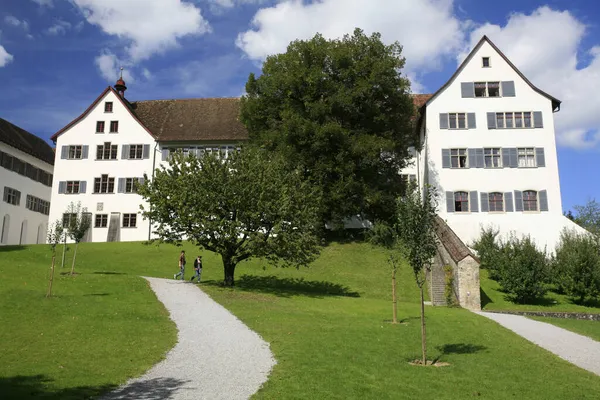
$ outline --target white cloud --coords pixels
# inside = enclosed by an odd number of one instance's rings
[[[12,61],[14,57],[6,51],[4,47],[1,44],[0,46],[0,67],[3,67]]]
[[[12,26],[17,27],[21,27],[23,30],[28,31],[29,29],[29,23],[25,20],[20,20],[14,16],[10,15],[7,15],[4,19],[5,23]]]
[[[57,19],[54,25],[53,25],[46,30],[46,34],[53,36],[62,35],[66,34],[66,32],[72,28],[72,24],[67,21],[61,20],[62,19]]]
[[[45,6],[49,8],[54,7],[53,0],[32,0],[32,1],[40,6]]]
[[[467,45],[469,50],[485,33],[507,56],[537,87],[563,101],[560,112],[554,114],[556,126],[557,142],[561,145],[574,148],[589,148],[597,146],[600,142],[600,97],[597,92],[600,87],[600,45],[587,49],[581,49],[581,43],[586,31],[586,26],[567,11],[557,11],[545,6],[537,9],[530,14],[515,13],[509,16],[507,23],[503,26],[488,24],[483,25],[474,30]],[[577,64],[580,59],[590,60],[582,66]],[[459,62],[464,58],[466,51],[457,58]]]
[[[101,55],[95,58],[95,63],[101,74],[104,79],[112,83],[118,79],[120,73],[120,69],[124,64],[117,56],[108,50],[104,50]],[[133,82],[134,78],[128,69],[123,69],[123,79],[127,82]]]
[[[464,25],[453,15],[453,0],[323,0],[306,3],[301,0],[290,0],[258,11],[252,21],[253,29],[239,34],[236,43],[252,60],[264,60],[268,55],[284,52],[289,42],[298,39],[309,39],[318,32],[327,38],[339,38],[359,27],[367,33],[380,32],[385,43],[397,41],[404,46],[403,53],[407,60],[405,72],[411,77],[415,88],[420,87],[417,81],[421,74],[439,68],[445,58],[454,56],[462,46],[464,39]]]
[[[200,10],[192,4],[176,0],[146,0],[142,2],[138,0],[71,0],[79,8],[88,22],[101,28],[105,33],[119,37],[127,43],[126,53],[132,62],[142,61],[149,58],[155,54],[163,52],[178,45],[178,39],[191,35],[200,35],[210,31],[209,23],[202,16]]]
[[[278,1],[284,1],[282,0],[203,0],[210,5],[212,10],[219,9],[229,9],[234,7],[238,5],[251,4],[261,5],[269,2]]]

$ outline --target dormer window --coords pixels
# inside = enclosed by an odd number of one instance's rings
[[[489,68],[490,66],[490,58],[488,57],[482,57],[482,66],[485,68]]]
[[[105,102],[104,108],[106,113],[112,113],[113,111],[113,103],[111,102]]]

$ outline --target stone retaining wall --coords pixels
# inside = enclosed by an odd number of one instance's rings
[[[519,311],[511,310],[507,311],[495,310],[482,310],[490,313],[507,314],[527,316],[548,317],[570,319],[587,320],[600,321],[600,314],[573,313],[571,312],[556,312],[534,311]]]

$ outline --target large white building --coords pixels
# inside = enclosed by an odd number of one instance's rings
[[[418,154],[414,167],[421,185],[430,184],[440,195],[439,214],[467,245],[479,238],[481,227],[495,226],[504,237],[513,233],[518,236],[531,235],[540,247],[546,246],[549,251],[554,250],[563,228],[581,229],[563,215],[559,177],[553,113],[559,111],[561,102],[532,84],[488,38],[484,36],[445,85],[432,95],[419,99],[424,102],[420,127],[423,151]]]
[[[177,149],[198,154],[205,152],[218,152],[224,156],[235,149],[238,143],[247,138],[247,133],[238,119],[239,106],[238,99],[202,99],[160,100],[129,102],[125,97],[126,85],[120,78],[114,88],[108,86],[82,114],[54,135],[52,139],[56,144],[55,177],[52,189],[53,202],[50,209],[50,221],[69,219],[66,213],[70,203],[80,203],[92,219],[92,226],[84,240],[96,242],[117,241],[140,241],[149,239],[151,234],[150,221],[142,219],[140,211],[141,197],[135,193],[134,181],[143,179],[144,174],[151,177],[154,170],[167,161],[170,151]]]
[[[51,188],[53,177],[54,154],[52,148],[42,139],[1,118],[0,120],[0,189],[2,193],[2,202],[0,202],[0,245],[20,245],[45,243],[46,237],[51,196]]]
[[[424,150],[415,155],[414,163],[402,172],[408,180],[416,179],[421,187],[428,183],[441,193],[440,215],[466,244],[471,244],[478,236],[482,226],[494,225],[504,233],[529,234],[541,245],[553,249],[564,226],[577,229],[575,224],[563,217],[557,159],[553,115],[560,108],[560,101],[534,86],[487,37],[483,37],[448,82],[433,95],[414,95],[414,103],[420,110],[419,129]],[[198,153],[215,151],[225,155],[248,137],[238,118],[239,99],[210,99],[164,100],[130,102],[125,99],[125,83],[120,79],[114,88],[109,87],[77,118],[52,137],[57,144],[50,221],[63,218],[69,203],[80,201],[92,216],[92,226],[87,239],[95,242],[147,240],[150,236],[150,225],[139,213],[141,198],[133,192],[133,183],[145,174],[152,177],[152,171],[167,160],[169,151],[175,148]]]

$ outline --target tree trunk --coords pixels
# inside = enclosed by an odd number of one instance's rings
[[[396,268],[392,268],[392,291],[393,311],[393,318],[392,322],[393,324],[397,324],[397,306],[396,285]]]
[[[236,265],[232,262],[231,257],[222,255],[222,257],[224,268],[224,280],[223,285],[229,287],[233,287],[234,285],[234,277],[235,267]]]
[[[51,270],[49,284],[47,293],[46,297],[51,297],[52,293],[52,289],[53,279],[55,267],[55,254],[53,254],[52,257]]]
[[[61,268],[63,268],[65,263],[65,259],[66,245],[66,236],[63,243],[63,248],[62,259]]]
[[[421,311],[421,324],[422,346],[422,358],[423,366],[427,366],[426,353],[426,327],[425,323],[424,304],[424,298],[423,285],[421,285],[420,288]]]
[[[76,242],[74,252],[72,263],[71,275],[74,275],[74,270],[76,258],[76,255],[78,246],[78,242]]]

